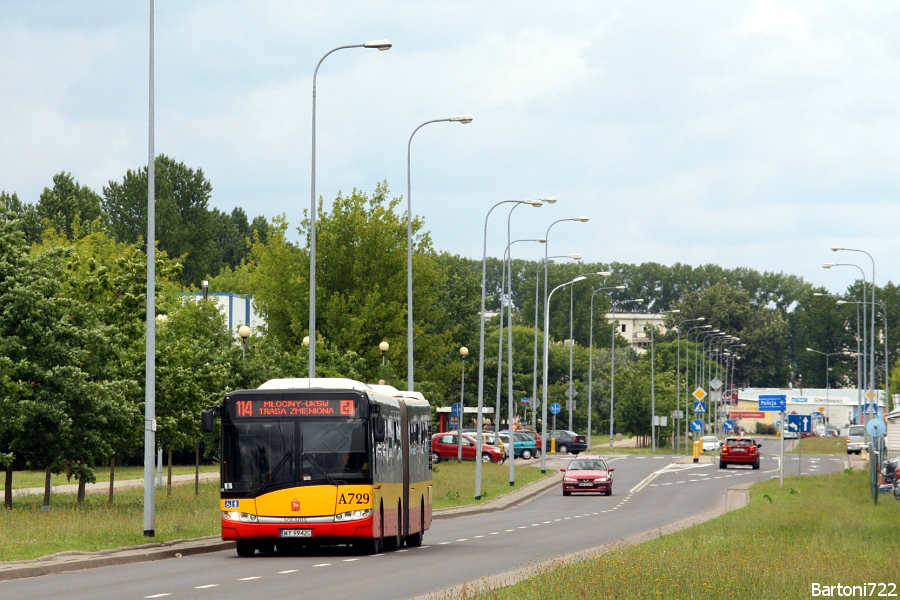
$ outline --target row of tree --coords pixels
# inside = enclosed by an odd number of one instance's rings
[[[8,505],[13,468],[29,467],[72,476],[82,485],[94,478],[94,469],[138,457],[143,430],[145,285],[146,169],[137,169],[95,193],[62,172],[32,205],[14,195],[0,192],[0,463],[6,467]],[[199,445],[199,409],[219,401],[226,390],[255,387],[269,378],[305,375],[309,268],[308,246],[291,242],[286,218],[250,221],[239,207],[229,215],[208,207],[212,187],[202,173],[162,155],[156,161],[157,233],[157,407],[159,444],[171,453]],[[613,301],[641,297],[651,312],[670,311],[667,333],[654,332],[654,355],[636,355],[627,339],[616,340],[615,421],[618,432],[648,435],[652,394],[660,415],[682,407],[688,386],[684,366],[687,347],[695,357],[696,346],[673,328],[681,321],[703,317],[706,324],[741,338],[734,374],[740,386],[825,385],[824,357],[805,348],[837,353],[856,348],[856,305],[838,303],[796,276],[714,266],[551,263],[547,274],[551,288],[589,271],[612,271],[610,278],[572,286],[572,384],[579,395],[571,421],[579,432],[587,426],[589,396],[595,431],[609,430],[613,325],[604,318]],[[320,199],[317,218],[317,374],[406,385],[406,218],[384,182],[371,195],[355,190],[327,205]],[[461,360],[458,349],[465,345],[478,357],[481,262],[434,249],[422,218],[413,219],[415,386],[438,406],[458,400],[461,371],[466,370],[465,402],[475,404],[478,360]],[[503,303],[513,309],[513,396],[540,397],[543,334],[535,335],[534,314],[543,314],[543,264],[533,261],[512,260],[512,292],[507,299],[501,292],[502,262],[491,258],[487,265],[488,306],[497,309]],[[267,325],[252,334],[245,352],[213,303],[190,300],[181,293],[195,288],[201,279],[210,279],[210,290],[250,294]],[[555,295],[550,328],[548,398],[563,405],[569,382],[569,348],[560,342],[569,336],[569,295]],[[502,367],[498,364],[499,322],[489,321],[485,350],[484,403],[498,406],[502,420],[532,418],[528,414],[506,415],[506,348]],[[900,291],[890,283],[877,291],[885,310],[875,315],[880,343],[885,320],[900,316]],[[855,357],[838,353],[830,361],[829,385],[855,385]],[[863,299],[861,281],[847,289],[847,298]],[[595,294],[592,287],[626,285],[626,290]],[[308,217],[296,227],[302,239],[308,238]],[[379,342],[391,344],[383,367]],[[207,440],[207,452],[215,452],[215,441]],[[884,363],[881,344],[875,361]],[[567,411],[558,416],[568,425]]]

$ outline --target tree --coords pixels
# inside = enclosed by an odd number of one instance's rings
[[[70,173],[61,172],[53,177],[53,187],[44,189],[37,204],[36,209],[37,216],[43,227],[49,226],[65,234],[68,239],[73,239],[75,233],[74,229],[80,225],[87,226],[96,221],[102,225],[105,220],[105,215],[101,207],[101,198],[93,191],[75,181]]]
[[[198,285],[201,280],[220,271],[221,262],[216,250],[216,224],[213,213],[207,209],[212,187],[200,168],[195,170],[164,155],[159,155],[155,161],[156,238],[160,249],[184,264],[178,280],[184,286]],[[121,182],[111,181],[103,189],[102,205],[110,220],[110,230],[117,241],[125,243],[136,243],[147,234],[147,167],[135,171],[129,170]]]

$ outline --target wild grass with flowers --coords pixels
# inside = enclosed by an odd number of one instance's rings
[[[900,554],[900,503],[884,493],[875,506],[869,492],[867,470],[847,471],[830,475],[785,477],[783,489],[777,479],[759,483],[750,488],[750,505],[697,526],[641,544],[615,550],[582,562],[555,562],[544,566],[543,573],[517,584],[468,597],[479,599],[514,600],[606,598],[623,599],[648,598],[810,598],[813,582],[822,585],[860,585],[870,582],[898,582],[897,558]]]

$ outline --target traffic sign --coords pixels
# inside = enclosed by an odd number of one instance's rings
[[[866,430],[869,435],[873,437],[878,438],[884,436],[886,429],[886,424],[883,420],[879,418],[875,418],[868,421],[866,425]]]
[[[521,398],[520,401],[520,403],[525,404],[529,404],[531,403],[531,399],[529,398]]]
[[[867,403],[863,405],[863,410],[864,414],[871,415],[877,414],[877,404]]]
[[[810,415],[790,414],[788,418],[787,430],[796,433],[803,433],[810,432],[812,419]]]
[[[684,411],[680,410],[675,410],[677,411],[672,411],[671,416],[672,419],[683,419],[684,417]]]
[[[574,388],[575,387],[571,387],[566,390],[565,394],[570,400],[576,397],[578,393]]]
[[[693,409],[694,414],[706,414],[706,407],[705,402],[699,401],[694,402],[694,411]]]
[[[786,395],[759,395],[759,411],[786,411]]]
[[[454,403],[451,408],[451,412],[452,416],[456,417],[460,417],[462,413],[462,405],[459,403]]]
[[[692,421],[690,425],[693,432],[701,432],[703,429],[703,421],[699,420],[700,419],[696,419]]]
[[[549,406],[549,410],[553,415],[557,414],[561,411],[561,407],[558,403],[554,403]]]
[[[711,389],[717,391],[722,387],[723,383],[718,377],[714,377],[709,383]]]
[[[703,388],[698,386],[697,389],[691,394],[698,400],[702,400],[707,394]]]
[[[734,429],[734,425],[733,421],[729,420],[725,420],[723,423],[723,428],[727,431],[733,431]]]

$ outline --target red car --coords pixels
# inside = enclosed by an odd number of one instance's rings
[[[762,445],[752,438],[734,437],[726,439],[721,448],[720,455],[719,467],[723,469],[730,464],[751,464],[753,469],[759,469],[760,465],[760,454],[759,449]]]
[[[458,432],[446,432],[435,434],[432,438],[432,462],[436,464],[443,460],[455,460],[458,456]],[[481,461],[501,463],[505,460],[505,451],[499,447],[487,444],[482,444]],[[477,445],[474,437],[463,433],[462,438],[462,458],[468,460],[474,460],[476,457]]]
[[[611,474],[615,468],[610,468],[601,456],[582,455],[572,460],[566,468],[560,470],[566,473],[563,478],[563,496],[569,496],[573,492],[599,492],[608,496],[612,494],[612,479]]]

